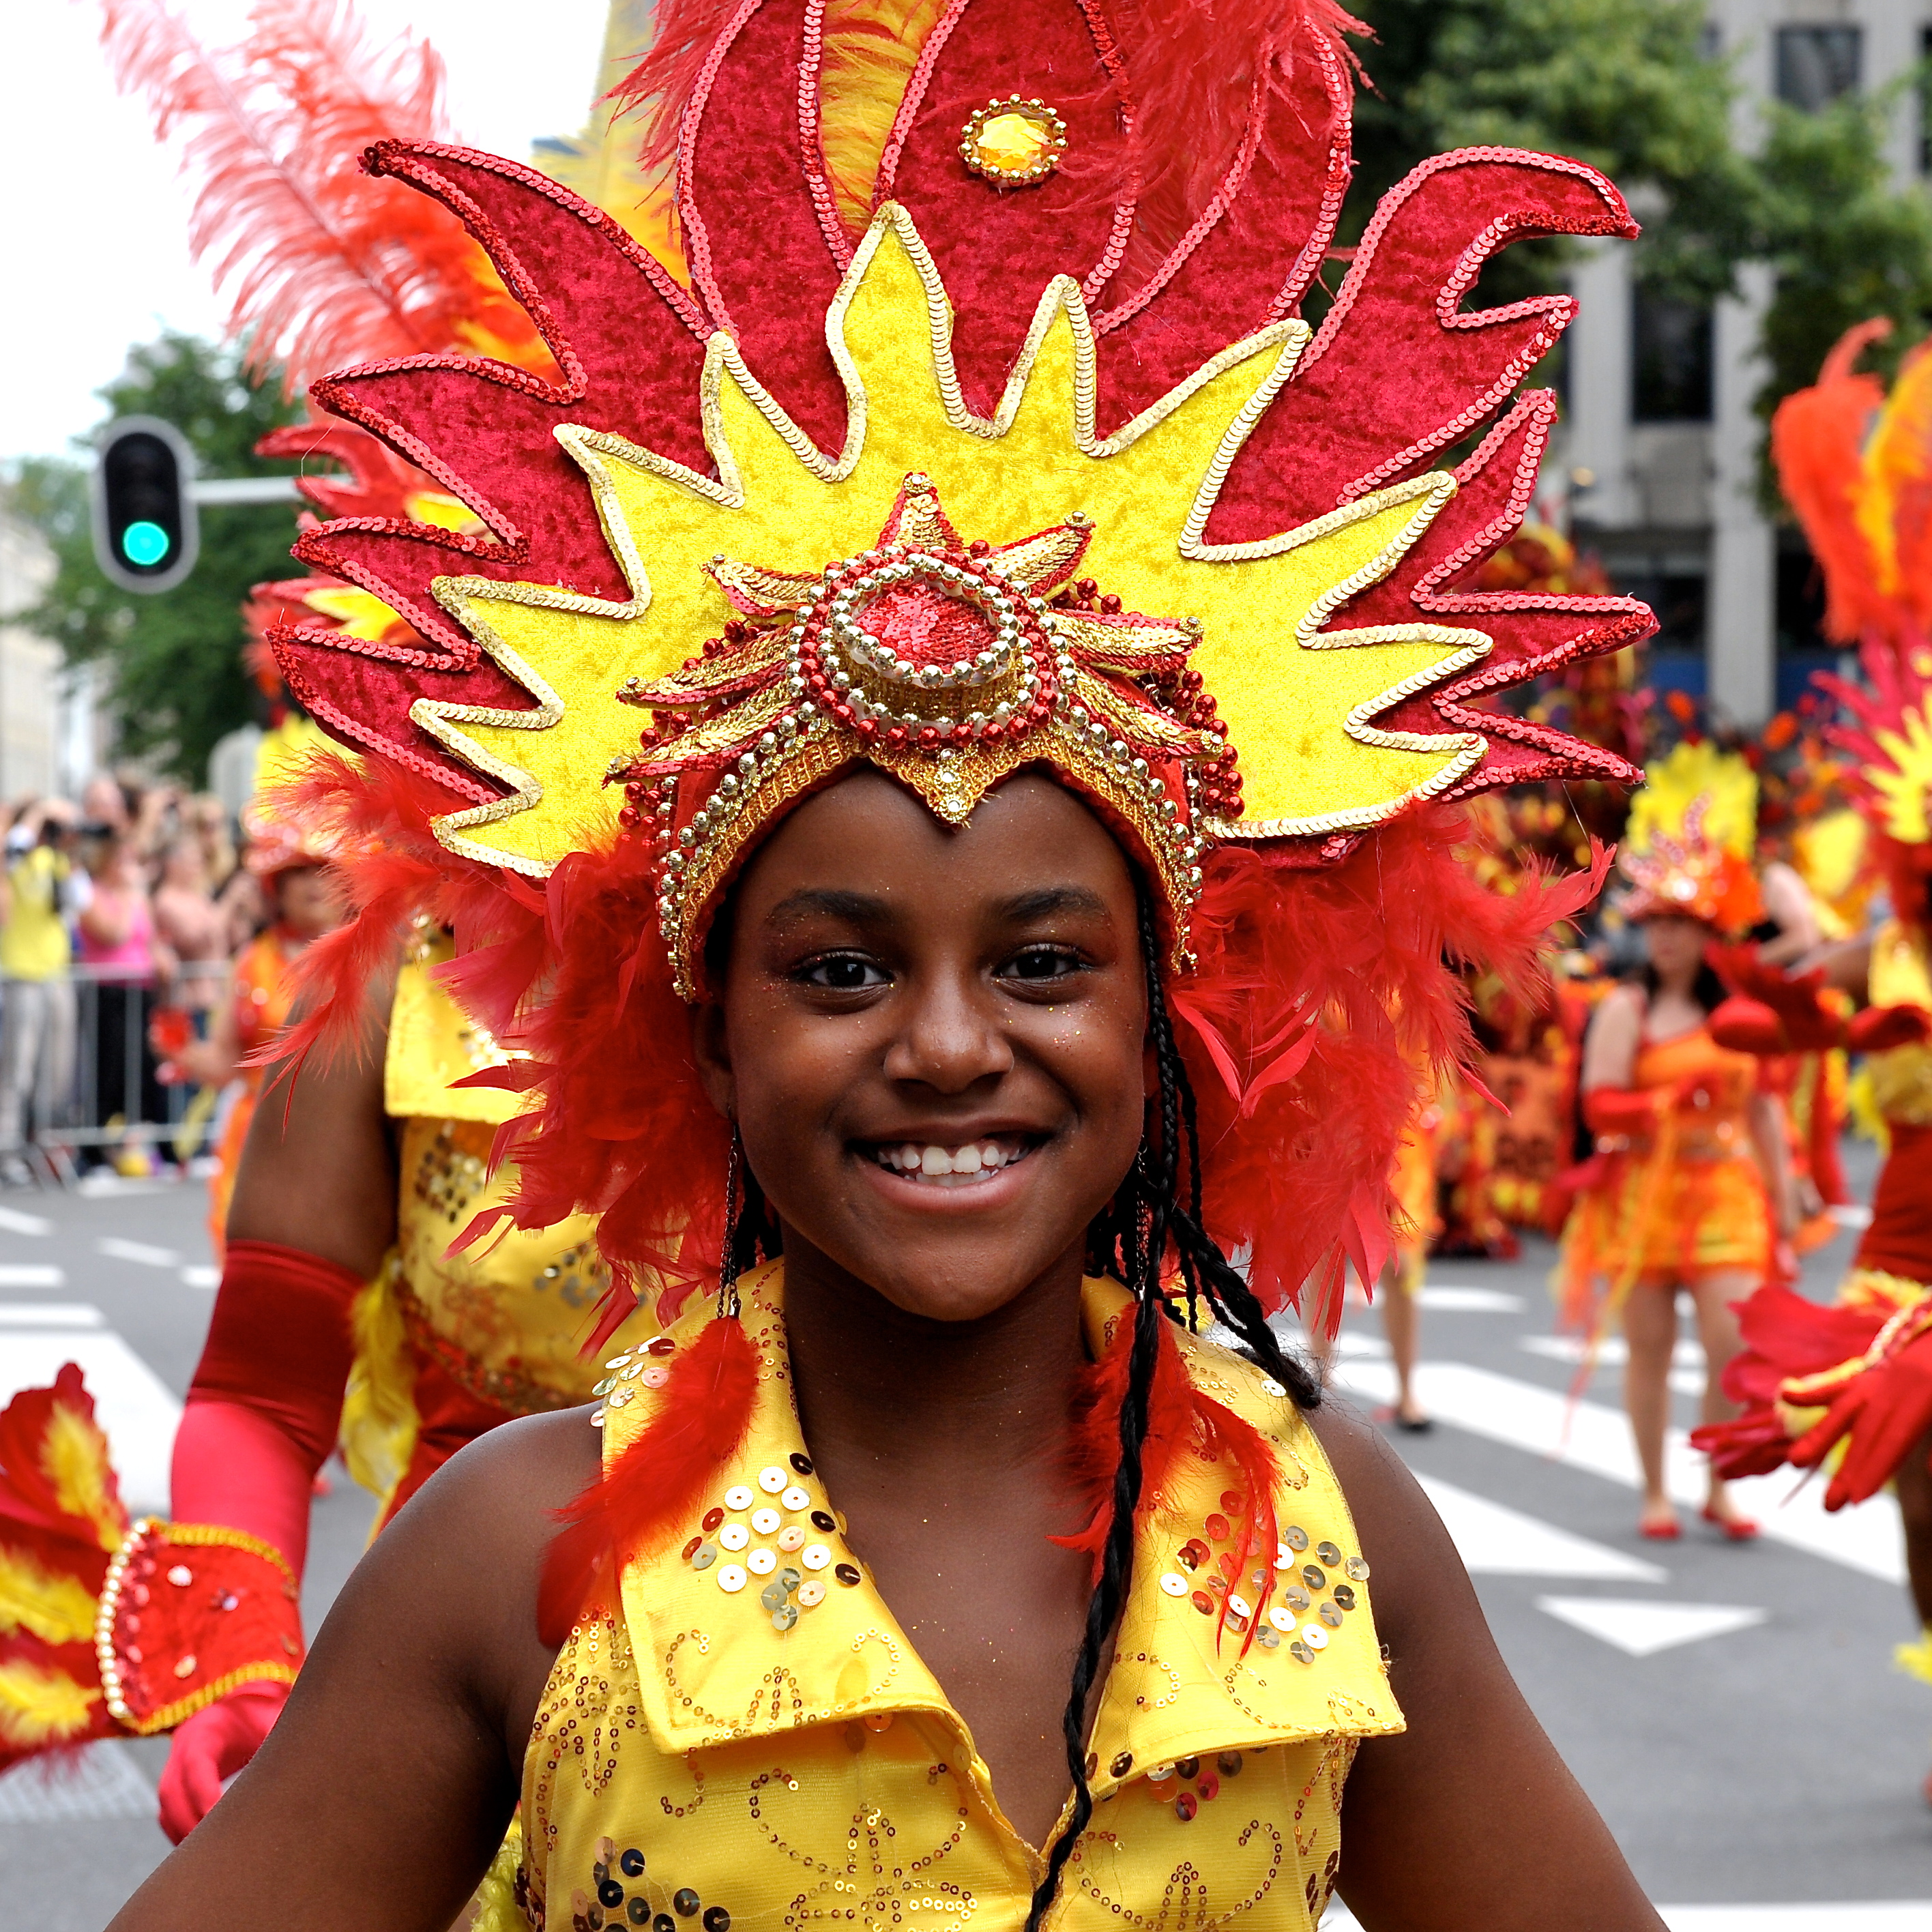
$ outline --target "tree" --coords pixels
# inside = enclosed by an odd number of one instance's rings
[[[1784,396],[1815,381],[1823,356],[1848,328],[1871,316],[1888,316],[1896,326],[1874,359],[1888,365],[1924,334],[1932,308],[1932,199],[1920,184],[1898,184],[1883,148],[1904,89],[1897,86],[1875,95],[1850,94],[1814,112],[1772,103],[1760,166],[1761,202],[1753,253],[1773,266],[1777,282],[1762,333],[1768,373],[1756,407],[1766,421]]]
[[[55,554],[58,569],[41,603],[20,620],[59,645],[69,663],[102,665],[117,719],[116,752],[148,759],[190,784],[203,783],[209,754],[219,738],[254,717],[254,690],[243,668],[242,605],[254,583],[290,574],[288,549],[296,532],[292,505],[203,506],[200,560],[188,578],[172,590],[149,597],[128,593],[109,582],[95,565],[90,538],[88,472],[79,463],[38,458],[22,462],[5,484],[8,508],[40,531]],[[290,465],[256,458],[254,446],[262,434],[297,413],[273,382],[252,383],[241,374],[242,350],[166,332],[157,342],[131,350],[124,374],[98,392],[110,418],[143,412],[176,424],[194,448],[203,474],[226,477],[286,473]]]
[[[1358,234],[1379,195],[1429,155],[1451,148],[1494,143],[1572,156],[1600,169],[1633,200],[1646,224],[1642,273],[1669,293],[1698,301],[1726,291],[1750,242],[1756,194],[1750,163],[1734,147],[1730,126],[1734,82],[1707,40],[1704,0],[1366,0],[1356,8],[1376,35],[1360,49],[1370,84],[1358,92],[1355,113],[1356,177],[1347,219]],[[1509,298],[1534,280],[1546,285],[1563,257],[1556,248],[1526,244],[1507,250],[1485,276],[1484,301]]]

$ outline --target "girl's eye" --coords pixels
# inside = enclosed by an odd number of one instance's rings
[[[1001,970],[1000,976],[1029,982],[1048,981],[1067,976],[1080,970],[1079,956],[1070,949],[1057,946],[1039,945],[1025,948],[1012,957]]]
[[[879,967],[868,959],[852,956],[832,956],[814,960],[802,968],[799,976],[806,983],[824,989],[840,991],[863,990],[887,983],[886,976]]]

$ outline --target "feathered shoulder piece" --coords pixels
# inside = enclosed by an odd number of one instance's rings
[[[1889,393],[1876,376],[1856,370],[1861,355],[1890,332],[1890,321],[1878,317],[1849,330],[1826,358],[1816,383],[1784,399],[1772,421],[1772,451],[1780,486],[1823,572],[1827,593],[1825,630],[1840,644],[1879,641],[1898,650],[1932,632],[1932,345],[1922,344],[1906,355]]]
[[[530,168],[430,140],[378,142],[367,170],[455,213],[542,340],[551,365],[449,354],[382,359],[316,384],[317,404],[376,437],[475,520],[349,515],[305,532],[298,555],[398,614],[382,635],[297,620],[274,635],[284,676],[330,730],[369,754],[399,852],[447,880],[471,950],[455,976],[506,1027],[530,985],[546,989],[526,1030],[546,1108],[515,1213],[538,1225],[568,1197],[602,1210],[613,1258],[705,1213],[665,1194],[692,1153],[676,1002],[700,993],[706,926],[746,853],[791,803],[861,764],[888,770],[952,823],[1020,765],[1047,766],[1114,828],[1153,887],[1204,1080],[1226,1091],[1226,1168],[1321,1129],[1322,1245],[1381,1216],[1382,1174],[1408,1101],[1403,1052],[1454,1052],[1461,1009],[1432,979],[1459,948],[1514,959],[1560,902],[1532,891],[1498,920],[1455,888],[1462,798],[1521,779],[1636,776],[1620,758],[1497,706],[1510,686],[1648,634],[1650,613],[1627,598],[1478,586],[1478,569],[1522,521],[1556,404],[1520,386],[1574,314],[1568,296],[1473,305],[1484,262],[1519,235],[1634,233],[1616,190],[1580,163],[1492,147],[1437,156],[1377,208],[1318,330],[1300,310],[1329,252],[1349,169],[1350,20],[1328,0],[1209,10],[1178,0],[1117,11],[1098,0],[686,0],[663,8],[640,86],[675,194],[681,275],[605,214]],[[1259,1238],[1286,1278],[1306,1260],[1299,1230]],[[1340,1110],[1319,1099],[1329,1078],[1365,1083]],[[680,1153],[667,1162],[649,1121],[661,1109]],[[1328,1028],[1353,1028],[1348,1071]]]

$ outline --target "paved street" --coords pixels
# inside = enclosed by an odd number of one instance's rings
[[[1582,1402],[1565,1413],[1574,1359],[1551,1335],[1544,1248],[1515,1264],[1437,1263],[1424,1307],[1424,1399],[1441,1420],[1431,1434],[1397,1438],[1456,1538],[1503,1648],[1531,1701],[1678,1932],[1927,1932],[1932,1926],[1932,1817],[1917,1790],[1932,1758],[1932,1694],[1892,1672],[1891,1647],[1910,1634],[1895,1508],[1887,1498],[1835,1520],[1784,1476],[1752,1486],[1768,1534],[1754,1546],[1725,1546],[1687,1509],[1685,1539],[1673,1546],[1636,1538],[1635,1469],[1609,1360]],[[135,1506],[164,1504],[168,1440],[212,1303],[200,1187],[128,1186],[86,1197],[0,1195],[0,1396],[78,1360],[96,1391]],[[0,1779],[0,1932],[94,1932],[166,1848],[152,1816],[163,1744],[99,1747],[65,1784]],[[312,1629],[361,1548],[371,1507],[336,1469],[334,1493],[319,1501],[304,1608]],[[1340,1388],[1366,1407],[1386,1400],[1390,1382],[1372,1316],[1352,1313],[1336,1368]],[[1702,1370],[1690,1342],[1680,1350],[1678,1423],[1688,1426]],[[1849,1234],[1810,1262],[1809,1285],[1824,1294],[1850,1252]],[[1695,1503],[1698,1470],[1680,1441],[1674,1471],[1682,1501]]]

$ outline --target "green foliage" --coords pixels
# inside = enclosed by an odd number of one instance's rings
[[[291,574],[288,550],[295,533],[292,505],[202,506],[200,559],[188,579],[172,590],[148,597],[124,592],[103,576],[94,560],[90,532],[88,468],[81,464],[34,459],[20,464],[4,486],[8,508],[38,529],[55,552],[58,572],[41,603],[21,620],[60,646],[68,662],[103,665],[118,719],[117,754],[147,759],[189,784],[203,783],[210,750],[223,735],[254,718],[255,693],[241,662],[246,634],[239,610],[253,584]],[[195,448],[202,475],[224,477],[287,473],[288,464],[264,462],[253,454],[256,440],[295,413],[274,382],[253,386],[240,374],[241,351],[168,332],[157,342],[130,351],[127,372],[98,392],[110,418],[144,412],[176,424]]]
[[[1734,88],[1726,64],[1707,50],[1704,0],[1365,0],[1356,8],[1378,36],[1360,50],[1370,83],[1358,94],[1355,118],[1358,172],[1349,217],[1357,233],[1381,194],[1426,157],[1450,148],[1494,143],[1574,157],[1601,170],[1630,198],[1645,222],[1644,274],[1670,294],[1702,300],[1726,290],[1749,242],[1754,195],[1750,164],[1732,146],[1730,117]],[[1485,300],[1505,298],[1533,280],[1547,284],[1558,252],[1532,244],[1510,249],[1485,277]]]
[[[1773,266],[1777,282],[1762,334],[1768,374],[1756,405],[1766,419],[1784,396],[1814,381],[1823,357],[1846,328],[1874,316],[1892,317],[1895,329],[1876,360],[1890,362],[1924,334],[1932,308],[1932,199],[1920,184],[1898,184],[1884,148],[1904,88],[1894,87],[1879,95],[1850,95],[1815,113],[1772,103],[1760,165],[1762,198],[1753,253]]]

